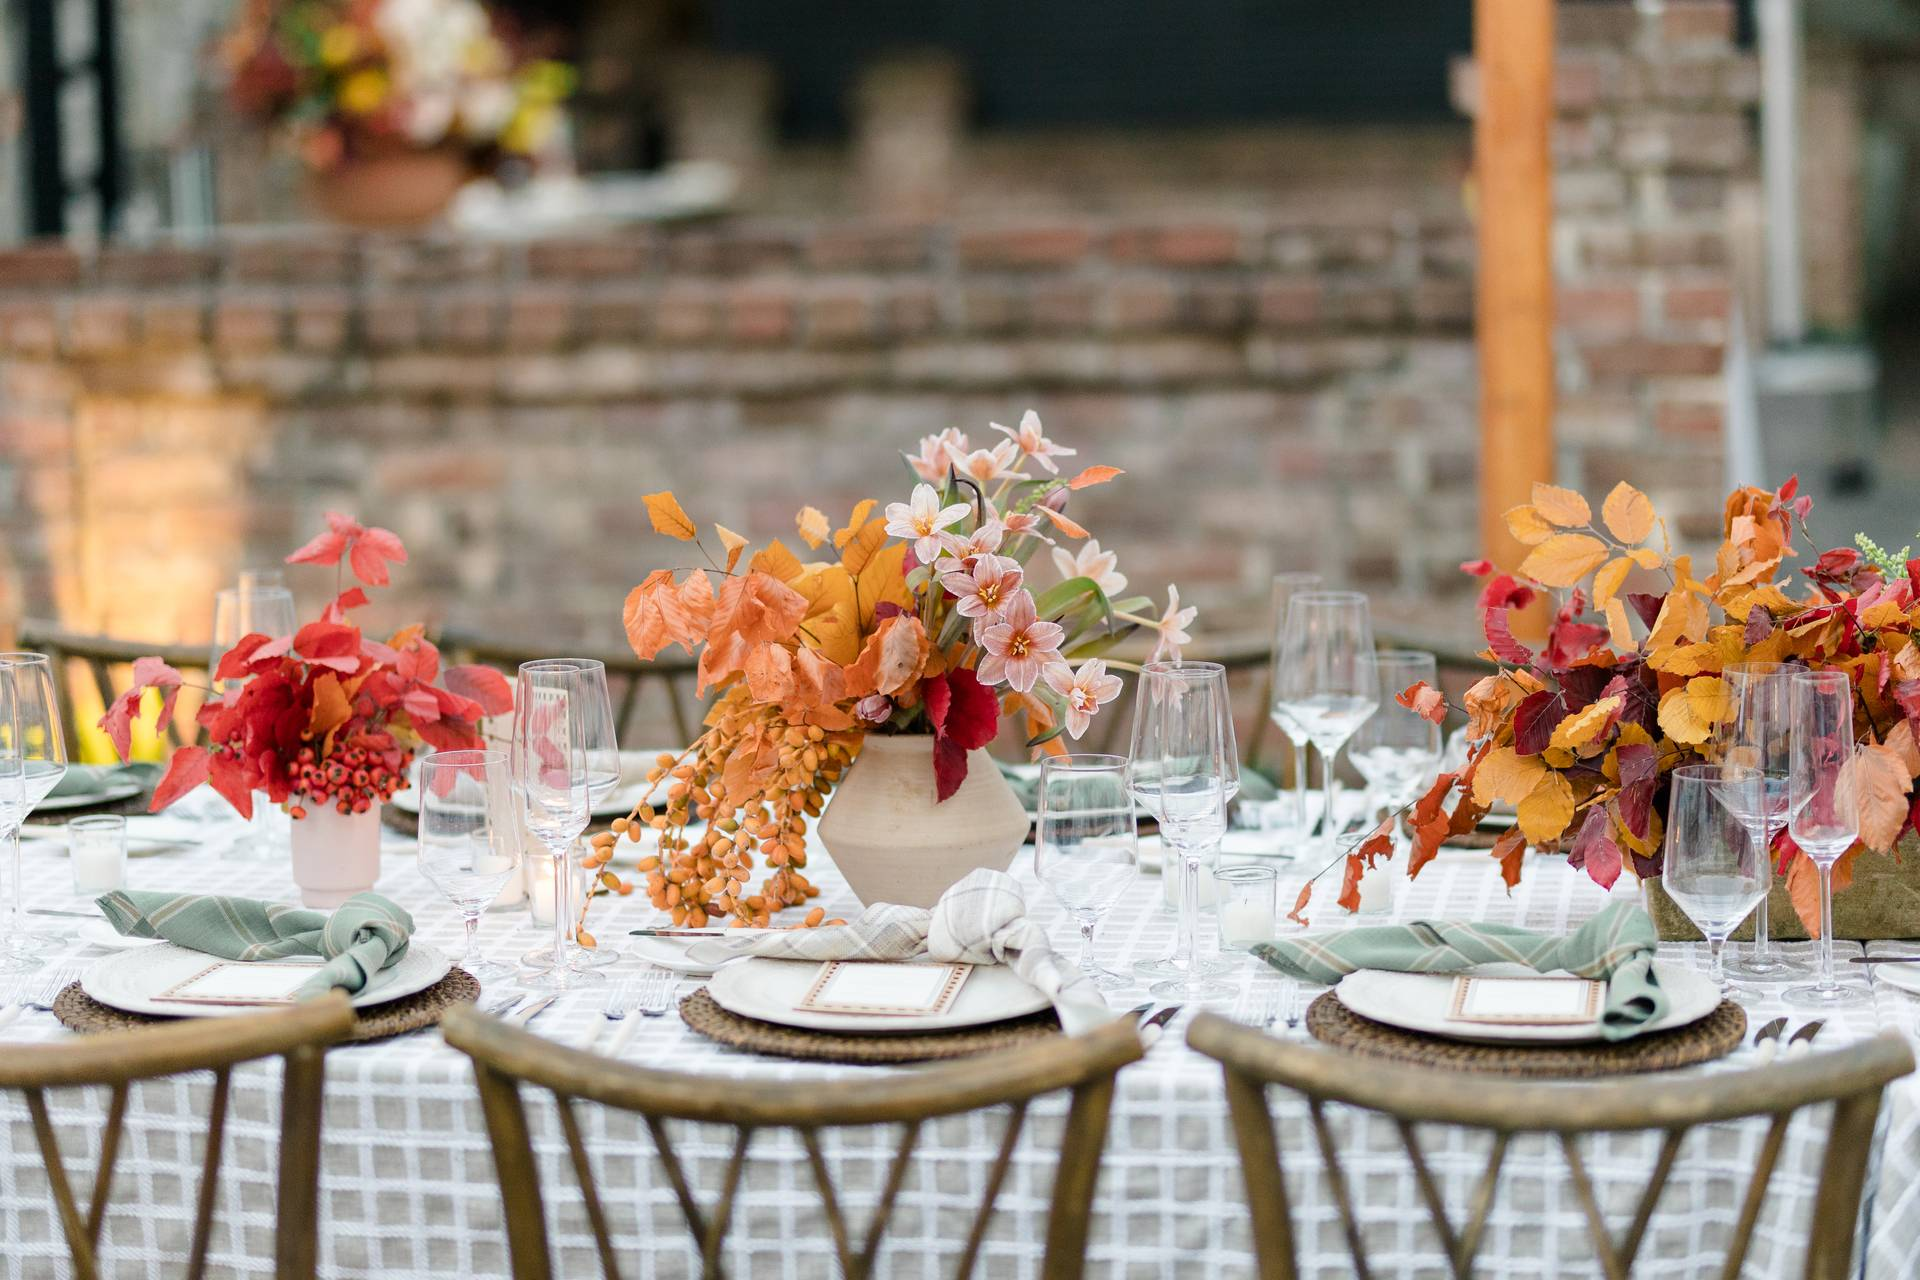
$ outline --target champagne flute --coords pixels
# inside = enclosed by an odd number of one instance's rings
[[[1757,769],[1739,764],[1695,764],[1673,769],[1662,877],[1667,892],[1706,937],[1710,947],[1712,979],[1724,997],[1737,994],[1726,980],[1723,950],[1728,935],[1765,896],[1769,882],[1765,851],[1752,840],[1746,816],[1763,804],[1763,777]]]
[[[1368,600],[1363,594],[1351,592],[1308,592],[1293,596],[1276,657],[1275,709],[1299,723],[1322,758],[1324,785],[1323,855],[1330,859],[1337,855],[1340,826],[1334,811],[1335,766],[1340,749],[1374,711],[1380,700],[1379,677],[1374,655]]]
[[[527,986],[557,990],[604,983],[605,974],[574,962],[567,945],[568,914],[559,887],[568,883],[570,849],[589,821],[589,755],[586,728],[592,716],[590,685],[577,660],[550,659],[523,663],[518,669],[512,744],[512,773],[525,824],[551,858],[556,894],[551,965],[522,978]]]
[[[1051,755],[1041,762],[1034,847],[1036,876],[1076,921],[1081,933],[1080,972],[1102,990],[1134,986],[1133,979],[1095,966],[1092,950],[1096,927],[1128,885],[1137,856],[1136,823],[1126,757],[1102,754]]]
[[[1790,678],[1793,668],[1773,661],[1730,664],[1723,673],[1733,700],[1735,715],[1716,732],[1712,751],[1722,762],[1753,767],[1762,777],[1761,806],[1756,810],[1740,814],[1769,869],[1773,838],[1788,824],[1791,729]],[[1805,973],[1805,965],[1770,946],[1769,902],[1764,896],[1754,913],[1754,941],[1745,954],[1735,954],[1728,962],[1728,969],[1740,977],[1781,978]]]
[[[1309,740],[1305,731],[1278,703],[1280,654],[1289,603],[1295,595],[1321,590],[1323,583],[1321,575],[1308,572],[1288,572],[1275,575],[1272,582],[1270,631],[1272,643],[1268,684],[1268,715],[1290,743],[1292,762],[1291,808],[1288,819],[1288,837],[1303,838],[1308,834],[1307,799],[1308,778],[1307,759]]]
[[[616,725],[603,661],[587,658],[550,659],[547,661],[572,663],[577,670],[582,693],[580,731],[586,745],[590,818],[619,788],[622,778]],[[583,948],[570,936],[577,921],[577,901],[573,918],[569,922],[568,953],[572,964],[602,967],[616,963],[622,957],[619,949],[604,943],[594,949]],[[524,956],[522,962],[541,968],[552,963],[552,950],[543,945]],[[573,896],[571,890],[556,895],[556,910],[567,911],[566,900]],[[593,882],[588,877],[580,891],[590,894]]]
[[[521,860],[520,830],[511,789],[512,779],[509,753],[491,750],[458,750],[429,753],[420,763],[418,846],[421,871],[461,911],[467,942],[460,965],[484,984],[513,977],[513,967],[486,958],[478,949],[477,930],[480,917],[514,875]]]
[[[0,969],[11,971],[35,968],[45,959],[44,945],[61,941],[30,931],[24,909],[21,859],[20,826],[66,772],[66,757],[50,658],[38,653],[10,652],[0,654],[0,766],[0,821],[9,845],[9,893],[6,958]]]
[[[1437,685],[1437,660],[1432,653],[1407,650],[1386,650],[1376,655],[1381,701],[1372,715],[1355,731],[1348,755],[1368,784],[1367,811],[1368,821],[1382,804],[1393,814],[1415,799],[1423,785],[1430,784],[1437,770],[1441,746],[1439,725],[1399,703],[1396,695],[1417,682]],[[1402,824],[1394,822],[1396,841]]]
[[[209,674],[217,669],[222,657],[247,635],[259,633],[275,638],[294,633],[297,627],[294,599],[277,572],[253,571],[241,573],[238,586],[216,592]],[[290,850],[290,818],[259,791],[246,830],[228,841],[221,856],[242,859],[275,855]],[[226,699],[237,695],[246,682],[238,678],[213,682],[217,692]]]
[[[1796,845],[1814,862],[1820,873],[1821,914],[1818,982],[1789,988],[1785,993],[1790,1005],[1824,1008],[1865,1002],[1870,994],[1862,985],[1839,983],[1835,978],[1832,939],[1832,866],[1858,839],[1859,820],[1854,785],[1856,748],[1851,677],[1844,670],[1796,671],[1790,678],[1791,736],[1789,790],[1789,829]]]

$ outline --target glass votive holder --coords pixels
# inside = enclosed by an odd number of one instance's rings
[[[1253,945],[1274,940],[1277,914],[1277,881],[1274,867],[1259,865],[1237,865],[1218,869],[1213,873],[1218,892],[1217,916],[1220,946],[1223,951],[1247,952]]]
[[[70,862],[75,895],[89,897],[122,889],[125,884],[127,850],[125,817],[118,815],[94,815],[73,819],[67,825]]]

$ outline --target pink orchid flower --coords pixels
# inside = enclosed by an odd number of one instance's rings
[[[1099,707],[1116,699],[1122,691],[1123,683],[1119,676],[1108,674],[1103,660],[1095,658],[1087,661],[1076,672],[1064,662],[1049,665],[1043,674],[1047,684],[1066,701],[1066,730],[1075,740],[1083,736]]]
[[[1179,608],[1179,595],[1177,585],[1169,584],[1167,607],[1156,624],[1157,640],[1150,661],[1157,661],[1167,656],[1178,662],[1181,658],[1181,646],[1190,643],[1193,637],[1184,629],[1192,624],[1197,615],[1197,608],[1190,606],[1184,609]]]
[[[1029,410],[1024,413],[1017,431],[995,423],[990,424],[994,429],[1007,435],[1017,446],[1021,454],[1034,460],[1050,474],[1058,474],[1058,468],[1051,459],[1057,456],[1074,456],[1078,450],[1057,445],[1043,437],[1041,421],[1035,411]]]
[[[1064,629],[1055,622],[1038,620],[1034,599],[1028,591],[1020,590],[1012,596],[1001,610],[999,621],[976,629],[976,639],[984,651],[976,672],[978,679],[989,687],[1004,682],[1017,692],[1025,693],[1031,690],[1048,664],[1061,661],[1059,646],[1065,638]]]
[[[1127,578],[1117,571],[1117,556],[1114,552],[1102,550],[1097,539],[1090,539],[1074,553],[1056,546],[1052,552],[1053,561],[1064,580],[1079,577],[1089,578],[1110,598],[1118,595],[1127,585]]]
[[[1018,562],[1010,558],[987,554],[979,556],[969,571],[948,572],[941,577],[941,584],[956,597],[956,611],[969,618],[997,619],[1007,603],[1020,588],[1025,574]]]
[[[950,448],[949,456],[954,468],[964,477],[983,487],[1004,478],[1018,478],[1021,474],[1017,466],[1020,457],[1018,444],[1012,440],[1005,440],[989,449],[978,449],[971,452]]]
[[[962,566],[970,570],[979,558],[997,553],[1004,539],[1005,525],[991,516],[969,535],[947,534],[943,536],[943,543],[948,553],[962,562]]]
[[[967,436],[956,428],[948,428],[935,435],[921,437],[918,454],[908,458],[909,464],[920,479],[935,485],[941,484],[947,477],[951,456],[955,453],[966,454],[969,446]]]
[[[913,539],[913,554],[920,563],[931,564],[941,551],[940,533],[965,518],[971,509],[968,504],[960,503],[941,508],[936,490],[931,485],[922,483],[915,486],[909,503],[890,503],[885,510],[887,522],[885,530],[889,535],[904,539]]]

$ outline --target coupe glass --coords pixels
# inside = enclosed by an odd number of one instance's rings
[[[1135,800],[1158,824],[1162,818],[1159,778],[1162,754],[1161,740],[1165,719],[1157,713],[1160,703],[1147,697],[1148,688],[1158,681],[1175,679],[1175,673],[1186,672],[1185,679],[1216,679],[1225,684],[1225,668],[1218,663],[1161,661],[1145,664],[1136,686],[1135,714],[1131,725],[1129,783]],[[1223,961],[1201,959],[1190,950],[1183,952],[1178,936],[1171,951],[1159,960],[1135,962],[1134,973],[1154,980],[1182,977],[1194,966],[1203,974],[1225,973],[1230,966]],[[1239,784],[1237,756],[1231,745],[1234,736],[1229,710],[1222,698],[1222,740],[1229,744],[1222,767],[1229,803],[1237,793]],[[1163,880],[1175,871],[1163,830]],[[1211,867],[1218,854],[1202,855],[1203,866]],[[1177,879],[1162,885],[1168,892],[1184,883]],[[1169,909],[1179,912],[1178,904],[1167,898]]]
[[[1789,829],[1795,844],[1816,864],[1820,875],[1821,916],[1818,981],[1786,989],[1788,1002],[1803,1007],[1832,1007],[1866,1002],[1870,992],[1862,985],[1837,982],[1834,971],[1831,874],[1833,865],[1858,838],[1859,821],[1853,784],[1855,748],[1852,681],[1845,671],[1796,671],[1790,678],[1791,741],[1789,787]]]
[[[585,658],[549,659],[576,665],[584,692],[581,731],[586,743],[590,818],[619,788],[622,778],[616,724],[603,661]],[[573,965],[602,967],[614,964],[622,957],[618,949],[606,943],[591,949],[580,947],[571,937],[571,928],[578,920],[570,920],[567,950]],[[541,946],[524,955],[522,962],[539,968],[553,964],[551,946]],[[591,893],[592,881],[589,876],[582,893]]]
[[[1075,918],[1081,933],[1080,971],[1102,990],[1136,985],[1130,978],[1095,966],[1092,950],[1096,927],[1130,882],[1137,857],[1136,823],[1126,757],[1102,754],[1074,754],[1043,759],[1038,783],[1035,853],[1035,874],[1060,904]]]
[[[1728,935],[1766,895],[1770,880],[1765,853],[1752,839],[1745,815],[1762,806],[1763,778],[1757,769],[1737,764],[1696,764],[1676,768],[1671,774],[1670,808],[1665,843],[1663,882],[1666,890],[1706,938],[1710,946],[1712,979],[1723,995],[1737,994],[1726,980],[1723,950]]]
[[[478,949],[477,932],[480,917],[504,888],[520,865],[520,834],[511,787],[510,757],[505,751],[459,750],[430,753],[420,762],[418,848],[421,871],[460,911],[466,928],[466,948],[460,965],[484,984],[512,977],[512,967],[486,958]]]
[[[592,680],[577,659],[546,659],[522,664],[518,670],[512,741],[512,772],[524,823],[551,858],[555,885],[566,883],[570,848],[587,826],[590,811],[588,728],[594,717]],[[554,911],[553,963],[522,978],[525,985],[559,991],[605,982],[605,974],[576,961],[567,943],[568,911]]]
[[[1788,821],[1791,729],[1790,676],[1793,669],[1781,663],[1755,662],[1728,665],[1723,674],[1733,701],[1735,716],[1719,728],[1711,745],[1712,753],[1719,761],[1755,768],[1763,775],[1760,809],[1740,814],[1770,869],[1772,841]],[[1735,953],[1727,962],[1728,970],[1737,976],[1775,979],[1805,974],[1804,964],[1770,947],[1769,903],[1764,897],[1754,912],[1754,941],[1746,953]]]
[[[1276,656],[1275,710],[1298,723],[1322,758],[1324,785],[1323,853],[1329,860],[1336,855],[1340,825],[1334,814],[1335,766],[1339,750],[1376,709],[1381,697],[1367,597],[1354,592],[1307,592],[1292,597]]]
[[[0,971],[19,971],[37,967],[45,958],[45,947],[60,940],[30,932],[24,908],[19,827],[66,773],[66,757],[50,658],[39,653],[0,653],[0,828],[9,844],[9,887],[5,955],[0,957]]]
[[[1294,596],[1322,589],[1323,581],[1320,575],[1307,572],[1289,572],[1275,575],[1272,582],[1270,631],[1272,644],[1268,685],[1268,714],[1290,743],[1292,760],[1292,780],[1288,838],[1304,840],[1309,832],[1307,797],[1308,778],[1307,759],[1309,740],[1303,727],[1281,709],[1276,700],[1279,683],[1279,660],[1289,604]]]
[[[1373,714],[1356,730],[1349,748],[1349,757],[1368,784],[1367,810],[1368,820],[1382,805],[1392,814],[1409,804],[1436,776],[1441,748],[1440,726],[1397,702],[1397,695],[1418,681],[1437,687],[1437,662],[1434,654],[1408,650],[1387,650],[1375,655],[1381,700]],[[1395,823],[1396,839],[1401,824]]]
[[[297,628],[294,599],[277,572],[258,570],[241,573],[238,586],[216,592],[209,675],[217,668],[223,655],[247,635],[256,633],[276,637],[293,634]],[[267,801],[264,792],[257,794],[246,831],[228,842],[221,856],[241,860],[276,856],[290,850],[290,819],[282,808]],[[235,696],[245,684],[241,679],[214,682],[215,691],[224,697]]]

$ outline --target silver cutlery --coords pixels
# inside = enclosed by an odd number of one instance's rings
[[[23,1010],[31,1009],[51,1013],[54,1000],[66,987],[79,979],[81,970],[78,965],[64,965],[30,977],[22,982],[14,993],[13,1002]]]
[[[500,1017],[504,1016],[516,1006],[526,999],[528,993],[522,992],[515,992],[480,1007],[482,1012],[491,1016]]]
[[[523,1028],[527,1027],[531,1022],[556,1001],[558,995],[547,995],[514,1012],[507,1020]]]
[[[1784,1057],[1798,1057],[1810,1053],[1812,1040],[1824,1026],[1824,1020],[1814,1020],[1797,1029],[1789,1038],[1783,1053]]]
[[[602,1009],[602,1020],[594,1024],[581,1047],[583,1051],[592,1051],[605,1029],[624,1020],[635,1001],[636,989],[634,979],[622,979],[611,984]]]
[[[26,908],[26,914],[33,915],[76,919],[93,920],[105,919],[99,912],[81,912],[40,908]]]
[[[1773,1019],[1762,1025],[1755,1033],[1752,1046],[1759,1061],[1763,1065],[1773,1059],[1779,1048],[1779,1038],[1785,1030],[1787,1019],[1782,1016]]]
[[[1157,1043],[1164,1033],[1165,1027],[1180,1013],[1183,1006],[1173,1005],[1161,1009],[1145,1020],[1140,1029],[1141,1038],[1146,1049],[1150,1049]]]
[[[1920,956],[1912,955],[1893,955],[1891,956],[1854,956],[1846,958],[1848,963],[1857,964],[1893,964],[1920,963]]]
[[[1153,1009],[1151,1001],[1139,1005],[1128,1011],[1124,1016],[1129,1019],[1137,1022]]]
[[[605,1052],[606,1056],[617,1058],[645,1020],[664,1016],[671,1006],[675,985],[673,975],[665,969],[652,968],[645,971],[636,979],[629,1011],[640,1013],[640,1017],[627,1017]]]
[[[790,932],[792,929],[754,928],[697,929],[664,927],[644,927],[628,930],[629,936],[661,938],[727,938],[759,936],[776,932]]]
[[[1286,979],[1278,991],[1278,1019],[1284,1021],[1289,1031],[1297,1029],[1302,1019],[1302,1003],[1299,983],[1292,979]],[[1270,1019],[1269,1028],[1273,1024]]]

